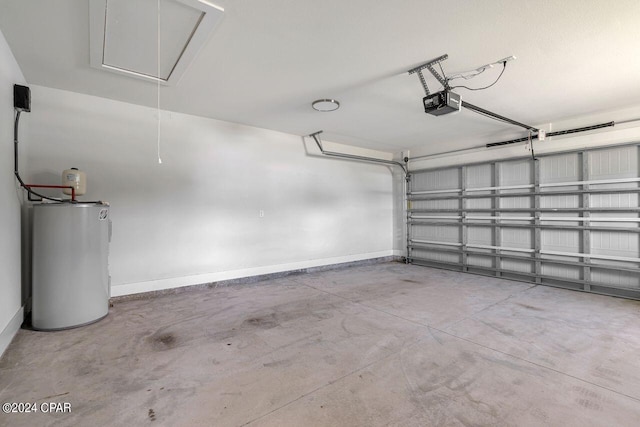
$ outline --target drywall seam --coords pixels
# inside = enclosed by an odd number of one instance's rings
[[[398,250],[383,251],[320,259],[258,267],[187,276],[116,285],[111,288],[111,296],[115,297],[127,295],[196,285],[221,281],[302,269],[323,266],[390,256],[400,256],[403,254]]]

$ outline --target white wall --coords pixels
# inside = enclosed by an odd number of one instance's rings
[[[106,200],[112,204],[113,235],[110,259],[113,295],[118,295],[382,256],[393,255],[393,188],[391,172],[388,167],[320,157],[314,143],[297,136],[199,117],[167,112],[161,114],[161,165],[157,160],[157,114],[154,109],[50,88],[32,86],[32,112],[30,116],[30,140],[27,149],[29,180],[41,183],[58,183],[61,170],[76,166],[87,173],[88,191],[82,200]]]
[[[13,102],[13,84],[24,84],[25,79],[2,33],[0,31],[0,177],[0,224],[1,228],[0,239],[0,356],[22,323],[23,317],[21,290],[21,196],[14,177],[13,134],[14,115]]]

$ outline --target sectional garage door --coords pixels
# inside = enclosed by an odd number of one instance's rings
[[[408,261],[412,263],[589,291],[640,299],[640,238],[638,198],[640,176],[638,166],[639,148],[636,144],[623,146],[542,156],[486,163],[411,172],[408,193]]]

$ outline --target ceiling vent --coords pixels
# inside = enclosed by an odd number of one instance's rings
[[[202,0],[90,0],[90,62],[93,67],[167,85],[175,85],[179,80],[222,18],[224,9]]]

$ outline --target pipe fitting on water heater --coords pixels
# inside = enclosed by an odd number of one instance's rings
[[[68,187],[74,187],[76,196],[83,195],[86,193],[86,174],[76,168],[72,168],[65,170],[62,174],[62,185]],[[70,188],[63,189],[63,193],[67,195],[72,195],[72,192]]]

